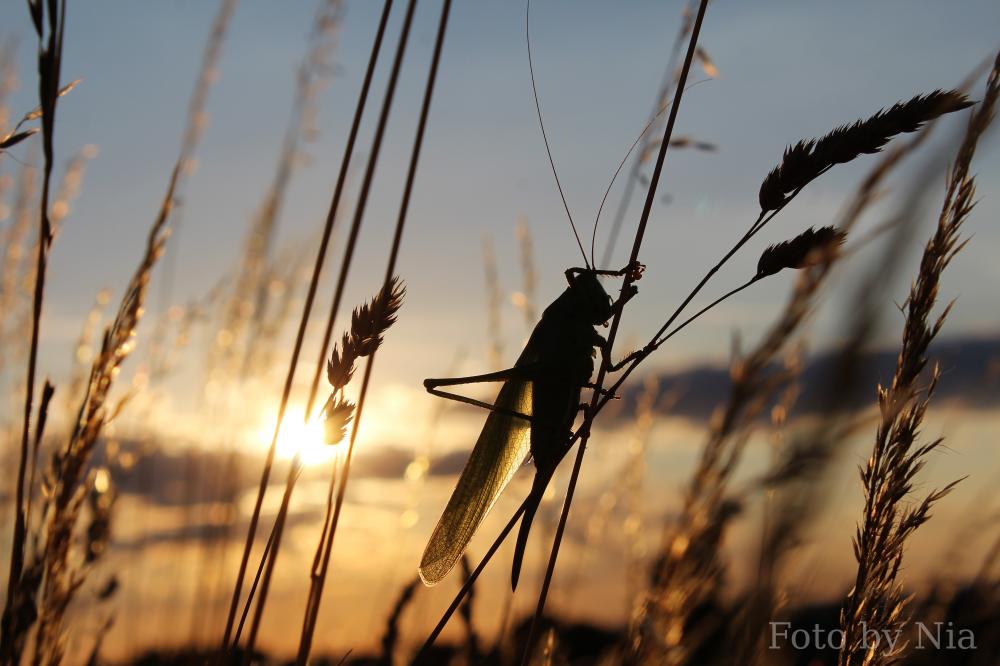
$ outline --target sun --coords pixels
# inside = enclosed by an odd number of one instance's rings
[[[276,445],[276,455],[285,459],[290,459],[299,454],[301,462],[306,465],[322,464],[335,458],[337,447],[325,443],[323,422],[317,417],[305,422],[302,416],[304,410],[300,407],[296,409],[290,406],[283,421]],[[266,449],[270,444],[273,433],[275,415],[271,415],[270,419],[265,419],[257,429],[256,435],[260,446]]]

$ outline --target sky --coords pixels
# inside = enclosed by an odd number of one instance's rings
[[[687,90],[675,133],[713,143],[717,151],[670,151],[640,258],[648,267],[623,323],[621,340],[642,342],[758,215],[757,189],[789,143],[818,135],[919,93],[956,86],[999,48],[1000,5],[992,0],[945,3],[927,0],[794,2],[715,0],[708,9],[701,41],[719,75]],[[564,289],[563,270],[581,263],[545,155],[529,81],[522,2],[464,2],[453,8],[398,270],[408,287],[404,307],[379,356],[371,414],[390,416],[405,408],[423,416],[434,408],[419,386],[422,377],[489,371],[483,242],[492,239],[502,295],[503,359],[513,361],[528,331],[509,296],[523,287],[515,228],[523,218],[534,240],[539,309]],[[56,141],[58,165],[89,144],[98,149],[51,255],[43,326],[42,371],[57,376],[69,370],[74,340],[98,289],[120,289],[134,270],[174,162],[189,96],[216,4],[205,0],[69,2],[63,75],[83,82],[59,102]],[[180,207],[179,226],[151,292],[150,319],[170,306],[199,299],[236,266],[248,223],[270,183],[317,3],[243,0],[236,9],[209,101],[207,130]],[[574,217],[586,237],[608,181],[649,114],[684,3],[536,0],[532,7],[532,48],[539,98],[553,154]],[[345,6],[330,83],[317,100],[317,140],[307,145],[279,223],[280,245],[298,250],[281,255],[307,264],[327,209],[381,4],[357,0]],[[420,3],[345,302],[359,304],[380,286],[441,3]],[[966,227],[973,240],[948,269],[941,297],[958,299],[944,336],[996,338],[1000,331],[994,286],[1000,278],[1000,155],[994,135],[974,161],[980,202]],[[673,369],[726,361],[735,331],[749,344],[777,314],[793,282],[782,273],[718,308],[668,345],[650,365]],[[749,278],[764,246],[829,223],[874,159],[866,157],[836,168],[815,182],[712,281],[705,299]],[[856,284],[882,249],[875,243],[847,259],[809,329],[816,349],[836,342]],[[0,4],[0,39],[16,38],[20,86],[7,102],[14,116],[35,106],[34,39],[26,9],[17,1]],[[961,455],[947,458],[935,471],[945,477],[966,473],[969,460],[996,460],[989,443],[996,417],[980,412],[968,421],[935,420],[933,428],[965,436]],[[682,480],[693,459],[700,431],[686,424],[666,423],[651,467],[669,472],[657,498]],[[964,121],[958,114],[941,122],[935,139],[904,169],[863,229],[878,225],[926,160],[947,158]],[[879,342],[892,346],[901,322],[890,302],[902,302],[920,249],[915,241],[888,293]],[[199,351],[183,362],[164,399],[176,411],[192,411],[201,375]],[[362,483],[353,499],[369,511],[353,517],[350,528],[396,519],[380,502],[393,492]],[[352,209],[374,130],[374,112],[363,123],[347,192],[347,212]],[[451,483],[438,480],[425,501],[432,506],[404,541],[416,554]],[[371,437],[407,447],[424,422],[390,421]],[[444,426],[445,451],[464,445],[480,421],[465,413]],[[39,156],[23,144],[0,160],[0,173],[14,173],[18,161],[38,163]],[[614,262],[623,263],[642,201],[637,194]],[[350,569],[352,556],[375,546],[369,535],[348,545],[340,566]],[[176,575],[173,553],[148,566],[164,580]],[[376,74],[372,102],[380,101],[389,69],[385,55]],[[940,203],[942,176],[924,188],[930,212]],[[361,583],[337,593],[345,603],[364,598]],[[387,44],[399,30],[404,2],[397,0]],[[384,588],[370,615],[378,618],[394,590]],[[335,272],[343,233],[336,238],[326,272]],[[307,557],[312,531],[305,525],[298,557]],[[311,328],[304,357],[314,358],[317,332]],[[613,211],[621,194],[621,180],[608,198]],[[597,235],[601,255],[611,217]],[[853,516],[836,517],[848,536]],[[250,428],[267,427],[268,413]],[[963,502],[982,487],[973,483]],[[923,219],[917,239],[931,227]]]
[[[919,92],[956,85],[995,49],[1000,8],[988,1],[951,5],[933,2],[833,3],[718,3],[709,10],[701,42],[719,69],[719,78],[692,88],[686,96],[676,133],[715,143],[718,152],[677,151],[669,156],[661,188],[672,201],[655,205],[641,258],[649,267],[623,332],[644,338],[756,215],[756,189],[788,143],[819,134]],[[494,238],[501,287],[508,293],[521,285],[514,225],[523,215],[534,238],[540,307],[563,288],[562,270],[580,262],[549,171],[533,107],[524,40],[524,7],[519,3],[457,3],[450,26],[399,268],[410,289],[398,335],[409,342],[386,352],[390,368],[412,368],[414,341],[438,340],[441,344],[421,344],[420,374],[439,374],[457,346],[479,353],[486,326],[482,249],[484,233]],[[215,4],[206,2],[125,3],[96,1],[68,11],[65,77],[84,80],[60,106],[57,163],[92,143],[100,155],[88,165],[82,194],[52,255],[45,339],[54,343],[72,341],[97,289],[122,284],[135,263],[176,153],[187,101]],[[181,227],[172,249],[171,304],[203,295],[234,264],[242,247],[243,231],[271,177],[315,3],[244,2],[237,8],[208,105],[209,121],[195,176],[184,194]],[[680,3],[544,2],[533,6],[533,44],[540,100],[567,198],[585,234],[611,174],[648,115],[677,24]],[[326,211],[380,3],[355,1],[347,6],[334,57],[337,75],[318,103],[319,140],[307,147],[309,163],[298,172],[279,227],[285,243],[315,236]],[[394,218],[437,16],[437,3],[421,4],[362,236],[358,268],[348,286],[348,303],[372,293],[384,268],[384,246]],[[947,277],[948,292],[961,297],[949,330],[996,331],[990,292],[975,287],[998,277],[993,255],[1000,240],[996,220],[997,154],[985,152],[976,162],[982,202],[969,228],[976,238]],[[790,286],[778,278],[718,310],[656,362],[683,365],[700,358],[724,359],[734,329],[751,336],[766,323]],[[751,272],[761,248],[810,226],[828,223],[871,159],[837,169],[818,181],[714,282],[717,294]],[[4,35],[17,37],[22,86],[10,102],[14,110],[33,106],[33,41],[26,10],[7,2],[0,11]],[[349,195],[353,201],[373,129],[371,118],[363,127]],[[524,334],[516,310],[506,307],[504,327],[512,357]],[[388,58],[384,58],[373,90],[383,91]],[[403,13],[397,8],[389,29],[397,31]],[[629,218],[633,226],[642,200],[638,195]],[[961,126],[957,119],[942,127],[942,135]],[[621,263],[628,243],[616,251]]]

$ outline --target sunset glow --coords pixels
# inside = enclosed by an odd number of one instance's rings
[[[277,438],[276,455],[283,459],[291,459],[298,453],[303,464],[308,465],[320,464],[333,459],[336,453],[336,446],[327,444],[324,440],[324,429],[322,421],[315,417],[306,422],[302,417],[303,409],[289,409]],[[256,431],[256,444],[264,451],[269,447],[273,433],[275,416],[273,415],[261,423]]]
[[[206,0],[163,2],[0,1],[0,393],[0,666],[190,666],[194,665],[633,666],[1000,666],[1000,320],[996,312],[1000,241],[1000,1],[816,2],[455,2]]]

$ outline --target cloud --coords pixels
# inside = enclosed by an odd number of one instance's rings
[[[930,347],[929,358],[940,365],[942,376],[935,394],[934,404],[978,410],[1000,407],[1000,337],[970,338],[943,340]],[[704,365],[659,376],[660,395],[675,391],[678,397],[668,410],[670,414],[703,422],[726,399],[730,386],[728,368]],[[875,406],[875,384],[891,381],[898,351],[893,348],[863,353],[857,374],[841,404],[842,409],[857,410]],[[802,416],[818,414],[826,408],[828,400],[827,391],[837,371],[837,351],[828,351],[808,359],[801,376],[801,392],[792,414]],[[624,408],[617,412],[622,416],[632,413],[640,390],[633,385],[623,396]]]
[[[352,474],[364,478],[387,479],[398,479],[403,477],[407,467],[414,459],[414,451],[395,447],[381,447],[366,453],[359,453],[356,460],[352,464]]]
[[[228,501],[255,488],[259,480],[261,462],[259,457],[193,449],[177,453],[167,453],[160,447],[150,451],[139,443],[124,442],[121,448],[137,453],[135,464],[127,470],[115,469],[114,476],[120,492],[135,495],[160,506],[183,506]],[[942,341],[931,348],[930,358],[940,363],[942,375],[934,402],[937,407],[945,404],[967,409],[990,409],[1000,406],[1000,336],[985,338],[964,338]],[[706,420],[727,395],[730,383],[727,368],[704,365],[660,376],[661,395],[676,390],[680,397],[665,412],[700,422]],[[855,410],[874,406],[874,385],[891,379],[897,351],[888,349],[865,353],[860,364],[862,368],[842,404],[844,409]],[[802,390],[792,416],[815,415],[824,408],[825,394],[836,368],[836,352],[827,352],[808,359],[802,375]],[[352,466],[352,477],[360,479],[402,479],[414,456],[412,450],[395,445],[358,452]],[[469,450],[458,450],[432,459],[428,472],[431,477],[450,477],[460,473],[468,458]],[[610,419],[628,417],[633,411],[640,388],[634,382]],[[306,470],[306,475],[327,474],[326,469]]]

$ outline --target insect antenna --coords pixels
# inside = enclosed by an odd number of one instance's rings
[[[618,176],[629,158],[646,133],[669,107],[673,98],[667,101],[648,122],[632,143],[616,169],[604,193],[594,222],[590,247],[591,253],[591,263],[596,269],[595,253],[596,235],[600,217],[610,192]],[[685,89],[685,92],[691,88],[705,82],[713,80],[710,78],[706,78],[688,85]]]
[[[590,250],[591,263],[596,267],[595,253],[596,235],[600,216],[609,194],[614,184],[617,177],[639,142],[657,119],[668,106],[664,106],[647,124],[632,143],[625,155],[620,162],[611,179],[605,191],[598,209],[593,226]]]
[[[553,158],[542,117],[533,68],[530,37],[530,0],[526,1],[525,23],[528,63],[534,101],[541,131],[550,166],[566,213],[574,235],[585,264],[587,268],[591,269],[591,263],[589,263],[577,229],[569,209]]]

